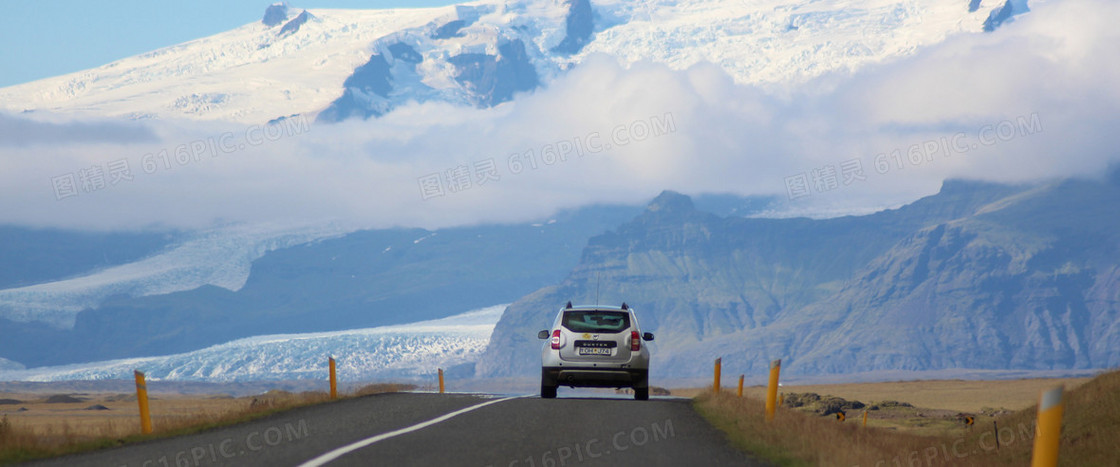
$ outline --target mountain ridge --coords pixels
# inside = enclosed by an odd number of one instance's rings
[[[1105,213],[1112,200],[1120,200],[1120,185],[1104,181],[1068,180],[1021,185],[950,181],[936,194],[902,207],[869,215],[819,220],[722,218],[689,211],[659,218],[659,201],[626,225],[590,240],[579,264],[562,283],[539,290],[511,304],[496,327],[489,346],[477,366],[479,377],[528,376],[539,363],[534,360],[535,331],[546,326],[559,303],[593,302],[595,282],[603,282],[600,303],[626,302],[639,311],[643,327],[657,334],[654,371],[678,377],[698,377],[705,371],[693,363],[726,356],[728,371],[761,371],[775,357],[794,375],[888,370],[1106,368],[1120,364],[1119,283],[1120,225]]]

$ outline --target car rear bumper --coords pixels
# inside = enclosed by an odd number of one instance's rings
[[[555,386],[588,387],[610,387],[619,388],[623,387],[640,388],[648,388],[648,370],[636,369],[605,369],[601,367],[594,368],[565,367],[561,368],[542,368],[542,385]]]

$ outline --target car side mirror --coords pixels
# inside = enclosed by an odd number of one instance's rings
[[[548,330],[542,330],[538,332],[537,337],[539,339],[547,339],[549,338],[549,334]]]
[[[653,334],[649,332],[645,332],[642,336],[643,340],[648,341],[652,341],[654,340],[654,336]]]

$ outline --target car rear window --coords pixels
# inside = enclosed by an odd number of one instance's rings
[[[563,313],[562,326],[574,332],[605,333],[615,333],[623,331],[630,327],[629,313],[620,311],[570,311]]]

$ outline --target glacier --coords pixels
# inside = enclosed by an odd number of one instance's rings
[[[326,379],[328,372],[328,357],[335,357],[339,381],[408,380],[434,375],[439,367],[445,369],[474,363],[488,344],[491,332],[507,305],[503,304],[470,311],[444,318],[407,324],[341,331],[295,334],[264,335],[240,339],[195,351],[173,355],[122,359],[100,362],[22,369],[17,364],[5,365],[0,362],[0,381],[22,381],[43,382],[77,380],[118,380],[131,378],[134,370],[143,371],[149,381],[184,381],[233,382]]]
[[[18,322],[42,322],[60,329],[73,328],[77,314],[84,310],[97,307],[107,298],[115,295],[142,296],[165,294],[194,289],[208,284],[236,292],[248,281],[252,262],[268,252],[313,241],[341,236],[357,229],[335,222],[298,225],[272,224],[267,223],[231,225],[194,233],[180,243],[163,252],[131,263],[115,266],[62,280],[9,289],[0,290],[0,318]]]

